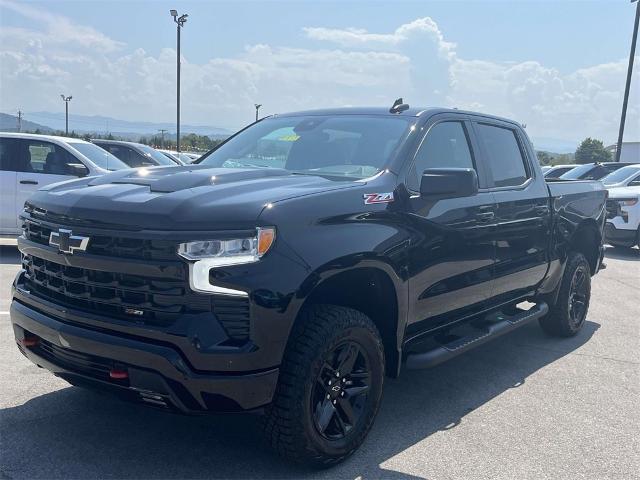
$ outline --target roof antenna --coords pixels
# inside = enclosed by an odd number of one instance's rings
[[[389,110],[390,113],[400,113],[410,108],[409,104],[403,103],[403,99],[401,98],[397,98],[391,108]]]

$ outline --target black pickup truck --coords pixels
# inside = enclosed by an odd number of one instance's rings
[[[265,433],[277,451],[289,458],[321,466],[337,463],[359,448],[372,425],[380,403],[385,376],[397,377],[404,368],[428,368],[536,319],[547,333],[567,337],[580,331],[589,307],[591,277],[601,268],[606,192],[597,181],[545,182],[528,137],[519,124],[505,119],[452,109],[415,109],[397,101],[392,108],[337,109],[276,115],[250,125],[191,165],[118,171],[101,177],[84,178],[43,188],[27,202],[22,217],[24,231],[18,242],[24,264],[13,285],[11,317],[19,350],[33,362],[74,384],[109,390],[135,401],[185,413],[254,411],[262,413]]]

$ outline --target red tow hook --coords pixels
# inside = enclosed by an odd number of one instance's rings
[[[110,370],[109,375],[111,379],[120,380],[129,378],[128,377],[128,372],[125,370],[119,369],[115,369],[115,368]]]
[[[21,342],[24,347],[26,347],[30,348],[38,346],[40,340],[38,337],[32,336],[25,336],[22,340]]]

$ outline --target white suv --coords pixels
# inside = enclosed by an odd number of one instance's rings
[[[605,230],[605,234],[606,242],[616,247],[625,247],[630,248],[640,243],[640,185],[631,187],[613,188],[609,190],[609,197],[606,204],[607,210],[607,220]]]
[[[0,133],[0,236],[16,237],[21,231],[21,226],[18,221],[18,216],[27,198],[38,189],[49,184],[80,177],[105,174],[110,171],[129,167],[110,153],[91,143],[79,139],[32,134],[12,133]]]

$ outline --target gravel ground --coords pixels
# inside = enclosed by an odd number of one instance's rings
[[[29,363],[16,349],[8,315],[10,282],[18,268],[18,256],[14,247],[0,246],[0,362],[6,374],[0,378],[0,478],[344,478],[515,479],[640,478],[640,356],[640,251],[607,251],[607,269],[594,278],[590,312],[584,330],[575,338],[558,340],[545,337],[534,323],[428,371],[404,371],[399,379],[387,381],[382,408],[372,431],[361,450],[348,461],[332,470],[317,472],[283,463],[262,445],[255,415],[184,417],[129,404],[74,387]]]

